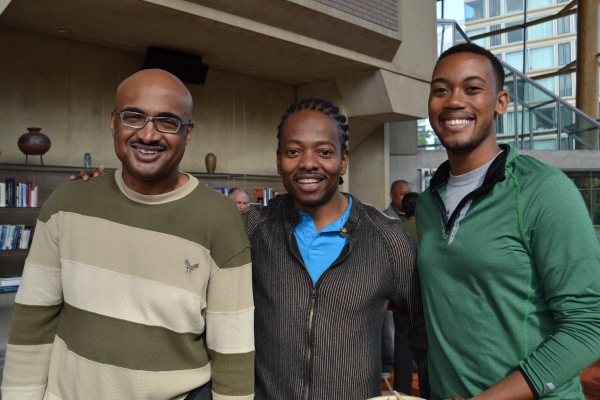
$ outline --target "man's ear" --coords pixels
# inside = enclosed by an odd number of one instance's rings
[[[192,121],[187,125],[186,134],[186,141],[185,139],[186,146],[189,141],[194,127],[194,122]]]
[[[499,91],[497,95],[495,111],[497,115],[504,115],[506,112],[508,108],[510,100],[509,98],[509,94],[505,91]]]
[[[115,131],[115,123],[119,123],[116,120],[117,116],[115,115],[114,111],[111,111],[110,121],[110,125],[111,133],[114,139]]]
[[[280,166],[280,150],[279,147],[276,151],[276,161],[277,171],[279,175],[283,175],[282,174]]]
[[[346,148],[342,154],[341,167],[340,171],[340,175],[344,175],[346,172],[348,164],[349,158],[349,152]]]

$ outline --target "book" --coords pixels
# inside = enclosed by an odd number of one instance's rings
[[[31,207],[38,207],[38,196],[39,190],[38,186],[34,186],[34,187],[32,190],[32,195]]]
[[[2,250],[10,250],[10,245],[11,245],[14,234],[14,232],[15,226],[11,225],[9,225],[7,231],[3,245]]]
[[[0,207],[6,207],[6,183],[0,183]]]
[[[18,291],[19,286],[8,286],[4,287],[0,287],[0,293],[13,293]]]
[[[15,276],[11,276],[13,277],[4,277],[0,278],[0,287],[18,286],[19,285],[21,281],[21,277]]]
[[[16,195],[17,187],[18,183],[17,178],[7,178],[5,181],[7,189],[7,199],[6,199],[8,208],[9,207],[16,207]]]
[[[3,250],[4,248],[4,244],[8,230],[9,225],[3,225],[1,226],[0,239],[0,250]]]

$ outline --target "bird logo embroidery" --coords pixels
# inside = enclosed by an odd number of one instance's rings
[[[191,273],[199,267],[199,263],[194,264],[192,265],[186,257],[185,262],[186,268],[186,272],[191,274]]]

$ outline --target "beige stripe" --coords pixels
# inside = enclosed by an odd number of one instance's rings
[[[3,385],[1,392],[2,396],[0,397],[5,400],[13,400],[34,399],[38,399],[42,398],[46,389],[46,385],[36,387],[18,388],[5,388]],[[43,398],[46,399],[46,397]]]
[[[252,276],[252,269],[251,262],[247,264],[236,268],[231,268],[218,270],[210,280],[207,295],[208,310],[212,312],[223,312],[244,310],[253,307]]]
[[[58,251],[58,245],[57,240],[51,231],[51,227],[55,229],[55,226],[58,215],[54,215],[47,223],[42,222],[38,220],[36,226],[31,248],[27,258],[30,263],[45,266],[49,268],[59,269],[60,267]]]
[[[28,258],[25,264],[24,270],[20,286],[15,298],[15,302],[27,305],[40,305],[47,306],[60,304],[63,300],[62,295],[61,270],[48,268],[30,263]]]
[[[5,366],[3,373],[2,384],[3,389],[11,387],[16,388],[27,386],[33,386],[37,388],[45,387],[47,380],[50,356],[53,344],[35,345],[28,346],[8,344],[6,353]]]
[[[172,235],[145,230],[75,213],[61,213],[61,224],[69,229],[61,229],[59,240],[63,243],[68,243],[68,246],[61,247],[61,261],[73,261],[155,281],[180,288],[203,296],[210,273],[211,267],[216,268],[208,250],[193,242]],[[186,258],[190,265],[200,264],[191,273],[186,272]]]
[[[254,399],[254,394],[245,396],[225,396],[217,394],[214,392],[212,392],[213,400],[250,400]]]
[[[207,347],[218,352],[223,354],[248,353],[254,350],[254,307],[237,313],[206,313],[206,320],[207,327],[206,332]]]
[[[199,369],[163,372],[154,372],[131,370],[98,363],[80,357],[68,350],[64,342],[58,336],[55,342],[50,365],[50,373],[48,383],[48,391],[53,395],[63,399],[91,400],[100,399],[118,399],[139,400],[183,398],[186,393],[210,380],[210,364]]]
[[[205,302],[198,296],[184,290],[160,283],[126,275],[79,263],[65,261],[62,265],[64,285],[63,289],[65,302],[79,309],[102,315],[151,326],[161,326],[176,332],[183,333],[189,332],[201,334],[204,330],[204,320],[201,315],[201,311],[206,308]]]
[[[125,196],[134,201],[145,204],[161,204],[178,200],[186,196],[194,190],[198,186],[199,182],[196,178],[189,174],[182,172],[188,177],[188,181],[181,187],[171,192],[157,195],[145,195],[138,193],[126,186],[122,178],[122,170],[120,169],[115,171],[115,180],[119,188]]]

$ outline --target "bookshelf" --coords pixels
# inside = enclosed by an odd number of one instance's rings
[[[78,173],[83,167],[63,166],[49,166],[17,164],[0,164],[0,182],[4,182],[8,178],[16,177],[19,182],[33,181],[39,188],[39,207],[34,208],[6,207],[0,207],[0,225],[35,225],[39,213],[44,202],[59,185],[69,180],[70,175]],[[253,188],[271,188],[275,191],[281,193],[285,192],[279,175],[264,175],[237,173],[218,173],[210,174],[203,172],[186,171],[197,178],[201,182],[211,187],[225,187],[229,188],[238,187],[245,188],[252,197]],[[28,250],[0,250],[0,275],[21,275]]]

